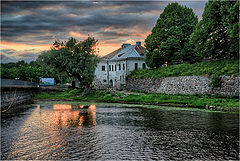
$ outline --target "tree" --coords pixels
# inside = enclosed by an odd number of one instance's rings
[[[60,72],[66,72],[69,77],[73,77],[79,80],[79,85],[82,90],[87,93],[91,91],[91,85],[94,79],[94,74],[96,66],[97,66],[98,58],[95,54],[95,50],[94,48],[97,42],[98,41],[91,37],[88,37],[87,39],[83,41],[79,41],[74,38],[70,38],[69,40],[65,42],[55,41],[50,51],[46,52],[42,54],[38,57],[38,61],[40,61],[55,68]]]
[[[164,60],[161,58],[163,57],[160,52],[159,50],[154,50],[154,51],[147,53],[146,58],[146,64],[151,68],[157,67],[155,68],[157,68],[161,66],[161,64],[164,64]]]
[[[236,2],[233,7],[232,6],[229,10],[229,15],[227,16],[228,28],[227,30],[229,35],[230,35],[230,40],[229,45],[230,43],[229,50],[230,57],[237,59],[239,59],[239,1],[236,1]]]
[[[57,83],[66,83],[68,78],[66,74],[67,73],[61,72],[62,73],[59,72],[55,69],[50,66],[46,65],[41,65],[44,63],[35,61],[30,62],[30,64],[26,63],[23,61],[18,61],[20,62],[13,63],[13,62],[5,64],[1,64],[1,78],[6,79],[12,79],[19,78],[19,80],[29,81],[36,82],[38,83],[40,78],[42,77],[45,78],[54,78]]]
[[[198,23],[194,31],[191,36],[191,43],[194,44],[196,48],[195,51],[204,57],[208,59],[232,58],[237,56],[238,52],[233,55],[233,50],[234,52],[238,45],[238,37],[232,35],[232,39],[229,33],[233,32],[233,27],[234,29],[234,35],[236,31],[236,26],[230,24],[233,22],[238,24],[238,11],[234,13],[236,9],[232,9],[232,16],[234,17],[229,17],[231,9],[236,2],[234,1],[209,1],[205,6],[204,12],[202,16],[202,20]],[[232,46],[232,52],[230,52],[230,46]],[[235,40],[237,42],[231,42]],[[238,34],[238,29],[237,32]]]
[[[146,58],[147,65],[152,68],[154,67],[158,67],[166,61],[170,63],[175,62],[188,61],[189,58],[186,60],[184,55],[187,50],[184,51],[184,48],[189,41],[190,36],[194,28],[198,21],[197,17],[192,10],[192,9],[182,6],[177,3],[171,3],[165,8],[163,12],[160,16],[155,26],[152,30],[152,33],[145,39],[146,47],[148,52]],[[154,58],[158,58],[159,62],[157,64]],[[195,55],[191,55],[191,59],[195,59]],[[195,54],[192,51],[191,54]]]

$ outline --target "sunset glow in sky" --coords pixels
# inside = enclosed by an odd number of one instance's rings
[[[89,35],[98,40],[98,55],[103,56],[119,48],[123,42],[127,42],[133,44],[137,41],[144,43],[145,38],[151,33],[151,31],[160,15],[168,4],[175,1],[153,1],[149,2],[139,1],[115,1],[73,1],[69,2],[57,1],[40,1],[1,1],[1,56],[1,63],[14,62],[24,60],[28,62],[36,59],[42,52],[50,49],[51,45],[56,39],[64,41],[70,37],[74,37],[80,40],[86,39]],[[196,1],[190,2],[184,1],[180,1],[179,4],[192,8],[200,20],[201,18],[206,1]]]

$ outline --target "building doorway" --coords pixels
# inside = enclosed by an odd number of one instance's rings
[[[112,89],[113,86],[113,82],[111,78],[110,83],[111,84],[109,84]]]
[[[72,88],[75,88],[76,86],[76,82],[74,81],[72,81]]]

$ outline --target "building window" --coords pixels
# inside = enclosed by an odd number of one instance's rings
[[[146,64],[144,62],[142,65],[143,70],[144,69],[146,69]]]
[[[139,69],[138,68],[138,63],[135,63],[135,70]]]
[[[113,64],[112,66],[112,71],[114,71]]]
[[[121,81],[121,75],[120,77],[120,83]]]
[[[115,71],[117,71],[117,65],[115,65]]]
[[[105,71],[105,66],[102,66],[102,71]]]
[[[103,82],[106,82],[106,79],[104,79]]]
[[[125,70],[125,64],[123,64],[123,70]]]
[[[111,71],[111,65],[109,65],[109,71]]]
[[[119,64],[119,72],[121,69],[121,64]]]

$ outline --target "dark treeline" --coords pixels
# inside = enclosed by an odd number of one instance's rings
[[[157,21],[155,26],[152,30],[152,33],[147,37],[145,41],[148,52],[146,58],[147,65],[151,68],[156,68],[167,62],[171,64],[176,63],[182,63],[186,62],[191,63],[199,62],[205,60],[228,59],[239,59],[239,19],[238,15],[239,11],[239,1],[214,1],[216,0],[207,2],[202,16],[202,20],[198,22],[197,18],[192,9],[182,6],[177,3],[172,3],[167,6]]]
[[[36,61],[33,61],[29,63],[23,62],[25,61],[20,61],[15,63],[11,62],[12,63],[1,64],[1,78],[6,79],[17,79],[26,81],[39,82],[40,77],[45,78],[55,78],[56,83],[64,83],[68,81],[68,78],[64,72],[59,73],[56,69],[49,67],[51,66],[44,65]]]

